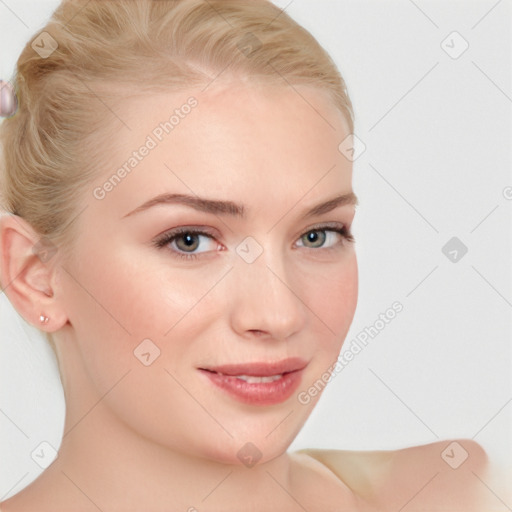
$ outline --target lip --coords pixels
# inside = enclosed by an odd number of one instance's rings
[[[212,384],[240,402],[253,405],[272,405],[284,402],[295,392],[301,383],[303,371],[308,363],[300,358],[291,358],[275,362],[256,362],[240,364],[229,364],[206,368],[197,368]],[[275,375],[282,375],[279,379],[269,382],[248,382],[238,376],[269,377]]]
[[[301,370],[306,367],[307,362],[299,358],[290,358],[279,361],[271,362],[254,362],[242,364],[228,364],[212,367],[199,368],[202,370],[206,370],[230,376],[244,375],[264,377]]]

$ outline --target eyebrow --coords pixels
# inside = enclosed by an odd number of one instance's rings
[[[178,194],[164,193],[149,200],[122,217],[125,218],[158,205],[171,205],[176,204],[188,206],[198,211],[204,212],[216,215],[228,215],[243,218],[245,214],[245,209],[244,205],[230,201],[218,200],[183,194]],[[306,218],[327,213],[339,207],[349,205],[359,205],[358,199],[354,192],[349,193],[338,196],[321,203],[317,205],[305,212],[304,217]]]

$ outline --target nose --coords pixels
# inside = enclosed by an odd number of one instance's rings
[[[284,340],[303,329],[307,321],[307,313],[308,309],[305,305],[298,289],[298,284],[289,265],[287,270],[282,258],[268,257],[265,251],[253,264],[238,260],[232,273],[232,285],[230,289],[231,296],[229,303],[231,304],[230,319],[232,327],[240,336],[245,337],[257,335],[276,340]]]

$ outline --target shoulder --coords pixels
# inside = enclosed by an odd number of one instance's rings
[[[484,475],[488,465],[487,455],[481,446],[473,440],[459,439],[438,442],[395,450],[362,451],[308,449],[298,451],[312,457],[326,466],[351,489],[353,493],[368,503],[378,508],[384,507],[399,510],[409,504],[414,509],[413,503],[420,509],[427,507],[431,512],[448,510],[469,512],[482,510],[479,505],[484,497],[479,494],[481,485],[477,475]]]

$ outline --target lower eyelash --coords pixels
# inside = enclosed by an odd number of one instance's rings
[[[194,253],[186,253],[176,252],[175,254],[179,257],[186,260],[192,260],[197,259],[198,255]]]

